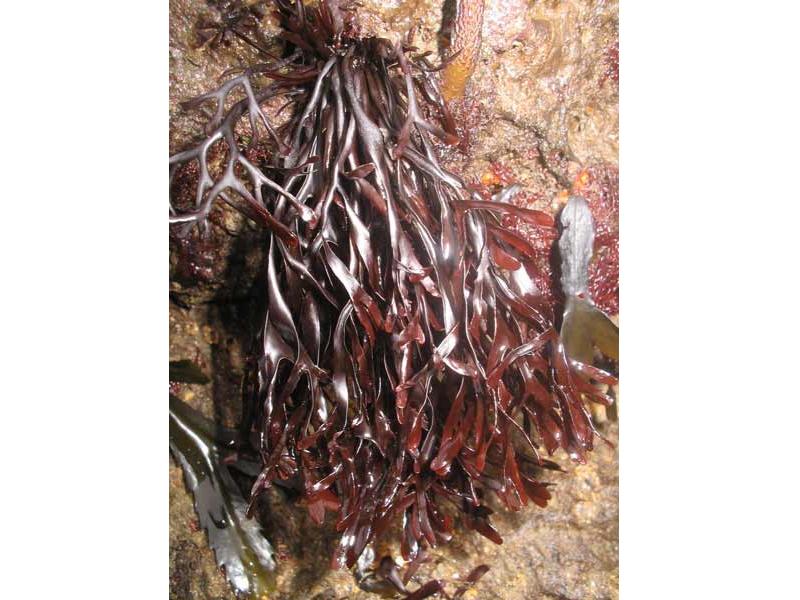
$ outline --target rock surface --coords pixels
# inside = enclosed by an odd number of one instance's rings
[[[515,202],[555,211],[565,191],[565,182],[592,187],[591,174],[616,168],[618,137],[618,21],[616,1],[487,1],[480,59],[464,100],[454,109],[466,141],[445,156],[447,165],[475,185],[494,192],[510,178],[524,186]],[[563,454],[555,457],[568,473],[551,475],[553,499],[545,510],[533,506],[515,514],[499,509],[493,520],[505,541],[500,547],[472,532],[458,530],[452,543],[432,551],[432,560],[421,567],[416,578],[420,583],[434,577],[454,582],[485,561],[492,568],[464,598],[505,600],[558,599],[604,600],[618,598],[618,428],[612,421],[601,431],[615,447],[599,442],[587,465],[573,465]],[[192,359],[212,378],[212,384],[175,386],[172,392],[213,419],[234,425],[240,413],[239,383],[252,333],[250,324],[258,322],[258,304],[246,292],[256,283],[263,250],[260,232],[232,211],[221,208],[204,238],[195,235],[185,244],[171,237],[170,360]],[[378,597],[358,589],[350,572],[327,569],[338,535],[330,525],[316,528],[302,508],[294,507],[279,490],[271,492],[264,529],[279,553],[278,598],[304,600],[369,599]],[[214,52],[192,47],[197,18],[215,14],[204,0],[170,0],[170,150],[177,151],[202,130],[198,116],[181,111],[179,103],[212,87],[226,69],[253,61],[254,49],[236,40]],[[233,598],[198,525],[178,467],[169,460],[170,597],[176,599]],[[415,43],[422,49],[438,52],[442,39],[442,0],[362,0],[361,21],[363,32],[395,38],[416,23]],[[267,16],[262,22],[267,38],[277,29]]]

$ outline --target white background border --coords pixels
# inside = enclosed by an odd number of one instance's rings
[[[676,2],[660,3],[628,0],[620,8],[622,333],[621,482],[621,594],[622,600],[795,597],[798,529],[797,454],[800,356],[798,338],[799,177],[798,15],[793,3]],[[5,597],[155,598],[168,591],[167,453],[167,237],[165,188],[167,177],[168,10],[166,2],[11,3],[3,8],[2,133],[2,344],[3,567]]]

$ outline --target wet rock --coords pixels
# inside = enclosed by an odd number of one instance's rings
[[[503,2],[486,2],[483,24],[483,44],[495,52],[503,52],[511,48],[513,43],[527,38],[532,25],[529,20],[527,8],[529,3],[525,0],[507,0]]]
[[[497,112],[523,128],[535,128],[543,132],[546,138],[582,163],[593,161],[616,161],[618,149],[617,82],[607,74],[610,49],[618,46],[618,26],[616,4],[600,2],[537,2],[529,5],[525,18],[530,25],[528,36],[516,44],[495,63],[490,65],[490,77],[497,92]]]
[[[255,283],[264,263],[265,253],[265,234],[229,206],[219,206],[212,210],[208,229],[203,231],[195,227],[183,236],[175,226],[170,233],[170,295],[180,305],[190,305],[215,301],[228,301],[240,299],[247,295]]]

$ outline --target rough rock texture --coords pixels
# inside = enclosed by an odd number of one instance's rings
[[[465,141],[446,155],[447,165],[484,192],[494,192],[512,179],[524,187],[515,202],[555,211],[566,198],[567,186],[592,188],[594,174],[616,169],[618,137],[618,22],[616,1],[487,0],[480,58],[463,102],[453,107]],[[618,598],[618,451],[599,441],[588,465],[574,466],[563,454],[555,457],[569,473],[551,475],[553,498],[546,510],[534,506],[515,514],[500,509],[493,519],[506,542],[500,547],[472,532],[460,530],[451,544],[432,551],[432,560],[419,570],[418,582],[435,577],[453,581],[484,561],[493,567],[465,599],[609,599]],[[231,210],[219,208],[205,237],[194,232],[187,243],[170,237],[170,360],[191,358],[213,379],[209,385],[179,385],[171,391],[212,418],[234,425],[240,413],[239,384],[258,311],[258,274],[263,254],[263,233]],[[279,554],[278,598],[324,600],[377,598],[358,589],[349,571],[330,571],[327,566],[338,536],[330,524],[319,529],[277,489],[270,494],[264,526]],[[170,150],[177,151],[202,129],[201,119],[180,109],[179,102],[211,88],[226,69],[252,61],[255,51],[239,40],[213,51],[192,48],[193,26],[201,15],[215,15],[204,0],[170,0]],[[198,525],[178,467],[170,459],[170,597],[176,599],[233,598]],[[437,53],[445,37],[442,16],[452,9],[451,0],[362,0],[361,21],[363,32],[394,38],[417,24],[416,45]],[[603,432],[612,443],[618,442],[617,424],[605,424]],[[268,38],[276,29],[269,16],[262,21]]]

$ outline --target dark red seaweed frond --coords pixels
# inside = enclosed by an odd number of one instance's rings
[[[376,38],[359,39],[349,4],[328,0],[315,7],[279,0],[274,5],[287,42],[286,59],[251,68],[186,105],[191,108],[208,105],[213,113],[205,139],[170,159],[172,177],[183,163],[198,165],[193,207],[181,211],[172,204],[170,219],[182,229],[205,222],[217,200],[232,204],[269,232],[265,285],[268,300],[251,382],[253,392],[245,427],[258,433],[263,468],[252,489],[251,503],[277,480],[297,486],[312,518],[321,523],[327,510],[336,512],[336,528],[343,535],[333,563],[352,566],[367,544],[402,518],[402,555],[408,560],[451,536],[454,524],[447,503],[462,511],[465,524],[499,544],[502,538],[490,523],[487,497],[492,492],[514,511],[530,502],[544,507],[550,496],[539,472],[559,467],[539,454],[562,449],[579,462],[593,446],[594,431],[585,400],[606,401],[590,382],[606,377],[602,372],[568,361],[554,326],[553,308],[534,283],[536,267],[523,239],[509,236],[503,216],[521,219],[552,241],[555,232],[550,214],[473,198],[460,178],[440,167],[432,137],[453,143],[453,129],[443,124],[446,110],[433,74],[414,48]],[[210,148],[223,146],[222,166],[209,167]],[[269,111],[284,104],[279,117]]]

